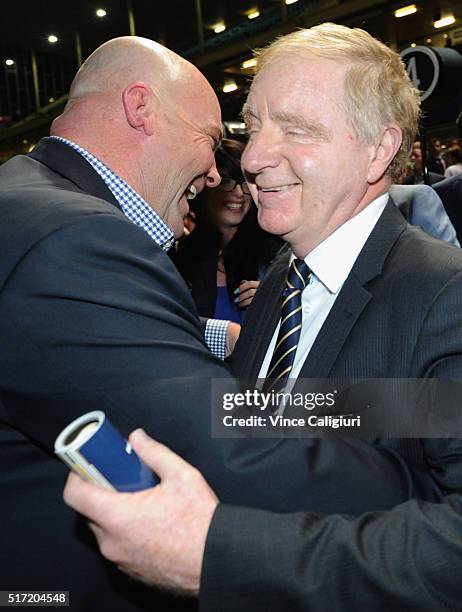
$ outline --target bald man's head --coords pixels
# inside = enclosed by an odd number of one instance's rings
[[[211,86],[196,67],[170,50],[153,41],[137,37],[122,37],[106,42],[87,59],[78,72],[72,84],[67,104],[62,115],[53,122],[51,133],[71,140],[90,152],[133,187],[160,215],[177,235],[181,235],[183,226],[182,219],[189,211],[185,196],[193,183],[196,190],[202,189],[206,183],[212,186],[219,182],[212,151],[221,138],[221,120],[219,103]]]
[[[191,64],[172,51],[153,41],[141,37],[127,36],[111,40],[103,44],[90,55],[79,70],[71,86],[69,97],[70,102],[89,94],[108,93],[124,89],[129,83],[139,80],[144,81],[159,88],[165,88],[169,91],[173,88],[182,84],[195,73],[196,78],[200,73]]]

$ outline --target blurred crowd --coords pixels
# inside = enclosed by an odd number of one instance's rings
[[[425,160],[423,154],[421,141],[415,141],[413,144],[407,168],[407,172],[402,179],[403,184],[424,184],[424,162],[426,162],[429,177],[427,183],[431,185],[446,178],[462,173],[462,140],[459,138],[453,138],[446,141],[438,137],[433,137],[428,142]]]

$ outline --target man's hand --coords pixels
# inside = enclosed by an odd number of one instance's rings
[[[199,472],[166,447],[150,438],[141,430],[137,430],[129,436],[129,441],[143,462],[149,466],[161,479],[160,484],[151,489],[135,493],[118,493],[105,490],[82,480],[79,476],[70,473],[64,492],[64,499],[67,504],[90,519],[90,526],[96,536],[102,554],[125,572],[138,579],[181,594],[197,595],[199,591],[201,567],[206,537],[218,500]]]

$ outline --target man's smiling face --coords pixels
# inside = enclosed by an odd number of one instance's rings
[[[267,63],[254,79],[243,113],[248,129],[250,139],[242,158],[242,167],[255,201],[259,208],[258,217],[261,227],[269,232],[284,237],[298,256],[303,257],[336,229],[361,210],[371,201],[367,196],[368,186],[367,178],[372,149],[360,141],[347,117],[344,102],[344,83],[347,64],[311,57],[295,57],[288,55]]]

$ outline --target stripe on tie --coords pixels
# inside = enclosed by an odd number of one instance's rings
[[[283,389],[286,383],[293,365],[302,325],[302,311],[301,300],[302,292],[309,282],[311,271],[304,261],[299,259],[294,259],[291,263],[288,273],[282,297],[281,314],[281,321],[277,339],[265,382],[263,386],[263,391],[267,391],[273,388]]]

